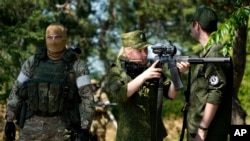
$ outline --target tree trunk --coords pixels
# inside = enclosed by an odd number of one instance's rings
[[[236,38],[235,42],[233,46],[233,55],[234,73],[234,82],[233,80],[234,86],[233,96],[232,107],[232,119],[231,123],[235,125],[244,125],[247,114],[245,110],[242,107],[238,98],[238,93],[244,73],[246,61],[246,48],[247,30],[247,25],[243,25],[245,26],[241,26],[237,32],[235,33]]]

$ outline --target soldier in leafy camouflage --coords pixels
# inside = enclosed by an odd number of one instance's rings
[[[26,60],[22,66],[21,70],[14,84],[7,103],[7,121],[5,129],[5,134],[8,140],[15,140],[15,125],[13,121],[17,119],[18,123],[22,129],[20,135],[19,141],[60,141],[83,140],[89,140],[89,131],[94,112],[94,106],[93,91],[91,86],[89,72],[88,68],[84,62],[76,57],[72,50],[66,49],[67,38],[66,29],[63,25],[57,24],[52,24],[47,27],[45,39],[46,39],[46,48],[44,47],[37,53]]]
[[[107,79],[107,83],[105,87],[109,95],[110,99],[117,103],[119,107],[118,120],[118,126],[116,140],[119,141],[156,141],[156,135],[155,131],[158,126],[157,131],[158,141],[162,141],[167,134],[166,130],[163,123],[162,119],[159,115],[157,121],[156,118],[157,94],[158,84],[158,80],[163,74],[163,69],[155,67],[159,61],[155,61],[151,66],[147,67],[147,57],[148,53],[147,50],[148,44],[144,32],[140,30],[134,31],[122,34],[122,47],[119,52],[117,61],[112,67],[109,72]],[[163,95],[168,98],[173,99],[177,96],[177,91],[175,91],[173,83],[169,79],[165,78],[164,82]],[[136,69],[131,73],[124,67],[126,63],[131,63],[139,68],[145,68],[145,70]],[[190,64],[181,62],[182,63],[177,63],[177,66],[181,72],[185,71]],[[158,125],[156,127],[156,120]]]
[[[233,83],[233,76],[232,69],[229,63],[209,63],[205,64],[201,64],[197,65],[192,73],[191,83],[190,98],[190,106],[188,110],[187,119],[187,129],[188,133],[187,138],[188,141],[226,141],[229,134],[230,125],[231,121],[232,99]],[[208,57],[223,57],[221,51],[223,47],[221,44],[213,44],[209,45],[208,43],[211,33],[217,30],[217,26],[218,18],[215,12],[211,9],[206,7],[198,8],[193,16],[191,29],[192,37],[196,40],[202,45],[203,49],[200,56],[205,58]]]

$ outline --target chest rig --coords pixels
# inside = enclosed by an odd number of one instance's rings
[[[21,90],[22,95],[26,96],[29,109],[35,113],[40,114],[44,114],[45,116],[50,115],[54,115],[60,113],[68,107],[67,103],[73,102],[76,95],[77,89],[75,82],[75,78],[74,73],[72,70],[74,61],[76,60],[76,56],[71,50],[67,50],[62,58],[62,59],[54,61],[47,58],[46,52],[46,48],[42,48],[37,51],[32,69],[32,75],[30,79],[24,84],[24,89]]]

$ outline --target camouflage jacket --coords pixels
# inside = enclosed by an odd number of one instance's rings
[[[107,90],[111,101],[118,103],[119,112],[118,115],[118,126],[116,140],[119,141],[149,141],[154,140],[156,128],[156,113],[157,99],[158,79],[154,81],[148,81],[143,84],[136,93],[131,96],[132,97],[127,97],[127,85],[132,79],[121,66],[119,59],[116,64],[115,63],[109,72],[107,83]],[[164,127],[163,122],[161,117],[158,117],[157,122],[158,139],[163,139],[167,135],[167,131]],[[167,79],[164,83],[164,87],[163,94],[167,94],[170,83]]]
[[[192,71],[191,85],[190,106],[188,110],[187,123],[187,128],[190,133],[196,133],[201,120],[202,119],[204,110],[206,103],[211,103],[219,106],[216,114],[210,125],[208,132],[215,134],[227,134],[229,130],[229,126],[231,121],[232,91],[232,70],[229,63],[209,63],[205,64],[198,64],[193,72]],[[223,57],[221,53],[222,45],[213,45],[209,50],[205,50],[201,53],[201,57]]]

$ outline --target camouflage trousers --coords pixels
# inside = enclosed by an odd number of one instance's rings
[[[26,123],[25,124],[21,131],[19,139],[19,141],[70,141],[70,132],[65,129],[65,126],[60,117],[46,117],[34,116],[24,122]]]

